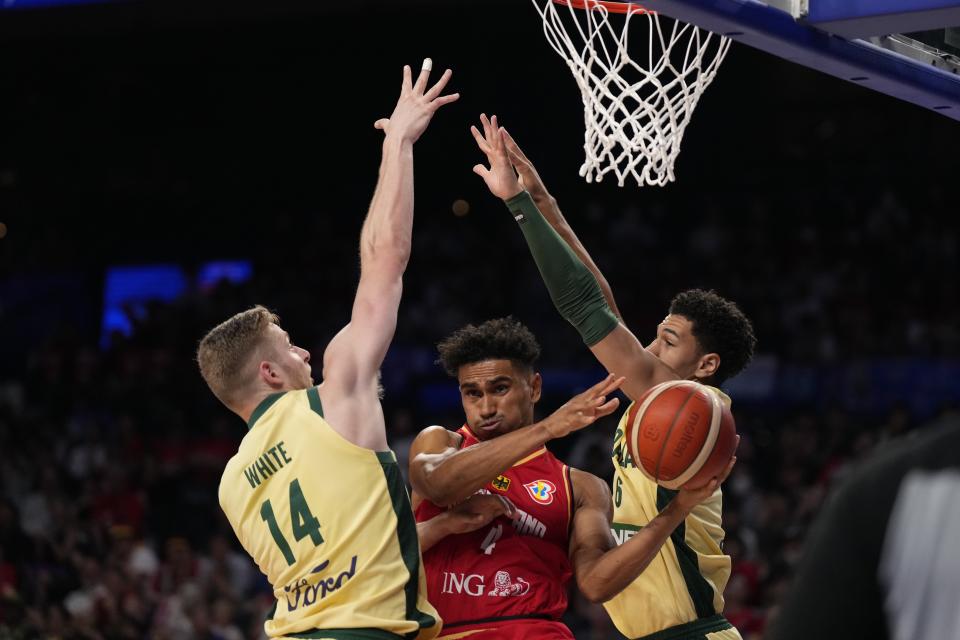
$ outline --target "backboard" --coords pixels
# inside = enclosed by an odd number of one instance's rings
[[[786,59],[916,104],[960,121],[960,0],[644,0],[645,7]]]

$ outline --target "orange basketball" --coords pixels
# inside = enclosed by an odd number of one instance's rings
[[[625,433],[628,450],[634,462],[646,476],[668,489],[677,489],[686,484],[696,487],[704,485],[713,477],[721,473],[736,449],[736,428],[732,414],[717,394],[701,384],[685,380],[662,383],[652,388],[630,407]]]

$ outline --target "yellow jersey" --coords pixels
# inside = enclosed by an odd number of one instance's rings
[[[740,637],[721,614],[724,606],[723,591],[730,575],[731,561],[721,548],[724,537],[721,521],[722,495],[719,487],[714,495],[696,507],[665,543],[647,568],[624,590],[603,605],[619,631],[631,639],[669,630],[662,638],[699,637],[717,631],[730,630],[726,637]],[[612,528],[617,544],[622,544],[649,522],[670,502],[677,492],[663,488],[647,478],[634,464],[626,445],[625,432],[630,406],[617,427],[613,448],[614,479],[613,488],[614,511]],[[731,400],[718,389],[708,387],[729,406]]]
[[[405,486],[393,452],[375,452],[347,441],[325,421],[317,387],[304,390],[281,392],[267,397],[252,414],[239,449],[226,466],[219,487],[219,502],[241,543],[272,584],[277,603],[264,625],[269,638],[395,639],[401,638],[434,639],[442,623],[427,598],[415,523]]]

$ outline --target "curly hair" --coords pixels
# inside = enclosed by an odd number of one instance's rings
[[[527,369],[532,369],[540,355],[540,347],[533,333],[525,326],[511,316],[489,320],[479,325],[470,324],[457,330],[439,343],[438,348],[440,357],[438,361],[450,376],[456,377],[461,366],[492,359],[507,359]]]
[[[721,363],[713,378],[714,383],[719,384],[742,371],[753,357],[756,340],[752,324],[736,304],[722,297],[712,290],[692,289],[679,293],[670,303],[669,314],[684,316],[692,322],[692,332],[704,353],[718,353]]]

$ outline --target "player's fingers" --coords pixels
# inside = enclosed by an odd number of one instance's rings
[[[470,129],[472,134],[480,149],[486,154],[491,154],[491,150],[484,137],[480,133],[478,129],[474,126],[471,126]]]
[[[455,93],[439,97],[435,99],[430,103],[431,107],[435,110],[441,106],[457,101],[461,95],[459,93]]]
[[[625,380],[625,377],[616,375],[612,373],[597,385],[595,385],[594,390],[596,391],[596,395],[608,395],[617,389],[621,387]]]
[[[517,156],[524,163],[530,164],[530,162],[511,135],[505,128],[501,127],[502,132],[507,149],[513,155]]]
[[[481,113],[480,117],[484,132],[484,135],[488,143],[492,148],[493,142],[493,138],[491,126],[490,121],[487,117],[485,113]]]
[[[595,418],[603,417],[612,413],[618,408],[619,404],[619,398],[613,398],[608,401],[596,409]]]
[[[389,122],[389,118],[382,118],[375,121],[374,126],[377,129],[381,130],[385,130]]]
[[[432,100],[439,96],[445,87],[452,75],[452,69],[446,69],[439,80],[427,91],[424,93],[424,97],[428,100]]]
[[[489,171],[483,164],[478,164],[473,167],[473,172],[482,178],[486,179],[486,177],[489,173]]]
[[[730,460],[725,468],[717,478],[718,485],[726,480],[729,476],[733,469],[735,465],[737,460],[737,456],[732,456]]]
[[[600,381],[593,386],[588,392],[592,395],[598,395],[603,393],[603,389],[608,385],[615,379],[614,373],[608,373],[608,375]]]
[[[402,92],[409,91],[412,87],[412,73],[410,65],[404,65],[403,72],[402,88]]]
[[[419,95],[423,94],[432,68],[432,58],[425,58],[422,64],[422,66],[416,82],[413,87],[414,92]]]
[[[500,134],[497,116],[493,115],[491,119],[491,128],[493,139],[493,146],[499,153],[504,154],[505,152],[505,148],[503,142],[502,135]]]

